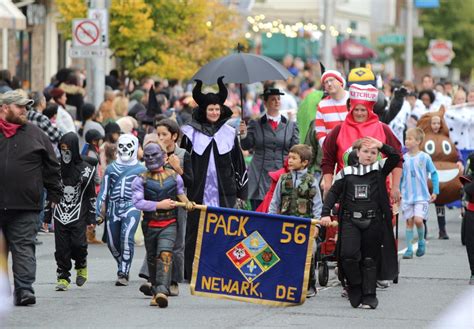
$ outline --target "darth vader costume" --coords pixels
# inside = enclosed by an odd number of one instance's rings
[[[193,110],[193,118],[191,123],[182,127],[183,136],[181,146],[191,154],[191,159],[194,175],[194,180],[191,188],[187,191],[189,199],[197,203],[211,206],[233,208],[236,204],[237,198],[246,199],[247,195],[247,172],[244,160],[236,134],[235,129],[225,123],[231,117],[232,111],[224,103],[227,97],[227,90],[223,82],[223,76],[218,79],[219,92],[205,94],[201,93],[202,81],[198,80],[193,90],[193,98],[199,106]],[[199,219],[199,211],[193,211],[188,214],[185,248],[185,278],[189,280],[191,276]],[[220,105],[220,116],[216,122],[212,123],[207,120],[206,112],[208,105],[216,105]]]
[[[385,183],[387,175],[395,168],[400,159],[400,155],[391,146],[384,144],[380,151],[388,157],[369,165],[362,165],[358,164],[346,167],[339,172],[334,183],[325,199],[321,216],[329,216],[332,209],[336,202],[340,201],[339,214],[339,231],[338,248],[339,278],[342,282],[345,278],[349,285],[349,298],[352,306],[357,307],[361,304],[375,309],[379,303],[376,297],[376,280],[384,280],[393,279],[397,273],[397,256],[391,221],[392,213]]]
[[[53,207],[49,203],[45,210],[45,222],[49,223],[54,219],[55,231],[55,257],[57,264],[57,274],[58,280],[63,279],[70,282],[70,271],[72,267],[71,259],[75,260],[75,270],[85,269],[87,265],[87,248],[86,229],[87,225],[96,224],[95,213],[96,194],[94,182],[95,170],[95,166],[87,162],[85,158],[82,158],[79,152],[79,140],[75,133],[71,132],[62,136],[58,146],[67,145],[67,149],[60,148],[61,158],[61,176],[62,196],[59,203]]]

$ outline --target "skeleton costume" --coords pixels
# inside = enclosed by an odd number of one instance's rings
[[[67,150],[60,149],[61,157],[61,182],[63,194],[58,204],[52,209],[49,203],[45,210],[45,222],[50,222],[53,218],[55,227],[55,257],[57,264],[57,275],[58,279],[64,279],[70,283],[71,258],[75,261],[75,270],[85,269],[87,265],[87,250],[86,229],[87,225],[96,223],[95,216],[95,210],[96,196],[94,184],[95,167],[87,162],[80,156],[79,149],[79,140],[75,133],[71,132],[62,136],[59,145],[64,144],[68,146]]]
[[[401,157],[391,146],[384,144],[380,151],[388,157],[369,165],[348,166],[339,172],[334,183],[325,199],[321,216],[329,216],[332,208],[339,199],[340,204],[339,217],[338,262],[343,265],[339,267],[340,280],[347,279],[349,286],[349,296],[352,307],[357,307],[361,304],[368,305],[372,308],[376,308],[378,302],[376,298],[376,279],[382,280],[393,279],[397,270],[397,259],[394,236],[391,224],[392,214],[385,184],[386,177],[397,165]]]
[[[177,227],[178,209],[157,209],[158,202],[168,199],[176,200],[178,196],[184,194],[184,184],[182,178],[173,170],[164,167],[166,155],[159,145],[154,143],[148,143],[144,149],[144,158],[148,171],[135,178],[132,184],[133,202],[136,207],[144,212],[142,227],[144,233],[148,267],[153,296],[152,305],[156,303],[161,307],[166,307],[170,284],[173,260],[173,251],[177,234]]]
[[[132,181],[141,173],[145,171],[144,167],[138,163],[137,156],[139,144],[138,139],[134,136],[130,134],[125,134],[120,136],[118,143],[118,158],[107,167],[102,181],[99,195],[97,201],[97,215],[106,219],[107,242],[109,249],[117,262],[118,270],[117,272],[118,278],[116,285],[127,285],[129,273],[134,253],[134,236],[140,220],[140,211],[132,204]]]

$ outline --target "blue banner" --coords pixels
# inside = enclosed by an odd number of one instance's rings
[[[314,227],[309,219],[245,211],[234,209],[209,207],[201,211],[191,284],[191,291],[193,295],[217,298],[224,298],[267,305],[280,306],[289,306],[303,304],[306,297],[313,244]]]

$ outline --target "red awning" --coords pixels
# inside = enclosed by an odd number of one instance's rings
[[[375,58],[377,54],[374,50],[363,45],[351,39],[346,39],[341,43],[333,48],[332,52],[334,56],[337,60],[364,60],[368,59]]]

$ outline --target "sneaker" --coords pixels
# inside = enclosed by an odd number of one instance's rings
[[[172,282],[169,289],[169,296],[178,296],[179,294],[179,290],[178,283],[176,282]]]
[[[390,282],[387,280],[377,280],[376,287],[380,289],[385,289],[389,287],[390,287]]]
[[[474,285],[474,275],[471,275],[469,282],[469,285]]]
[[[15,296],[14,304],[17,306],[25,306],[32,305],[36,303],[36,299],[35,295],[31,292],[27,290],[20,290]]]
[[[34,244],[37,245],[42,245],[43,243],[43,242],[39,240],[36,238],[35,237]]]
[[[425,243],[419,243],[418,246],[418,250],[417,248],[416,255],[418,257],[422,257],[425,253],[426,249],[425,245],[426,247]]]
[[[128,286],[129,284],[128,277],[126,275],[120,274],[120,276],[119,274],[115,283],[115,286]]]
[[[143,293],[146,296],[153,296],[151,283],[147,282],[145,283],[144,283],[139,287],[139,291]]]
[[[316,296],[317,292],[317,289],[314,287],[309,287],[307,291],[307,293],[306,297],[309,298]]]
[[[58,279],[57,284],[55,288],[56,291],[67,291],[69,287],[69,282],[65,279]]]
[[[160,308],[166,308],[168,305],[168,298],[165,294],[161,293],[157,293],[154,297],[155,300],[159,307]]]
[[[411,250],[406,250],[406,251],[403,256],[403,259],[412,259],[413,257],[413,251]]]
[[[87,280],[88,276],[88,274],[87,267],[78,269],[77,268],[76,284],[79,287],[84,285]]]

